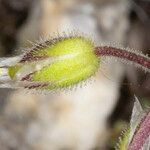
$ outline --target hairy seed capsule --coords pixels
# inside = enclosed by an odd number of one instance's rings
[[[74,36],[72,37],[57,38],[49,41],[46,41],[37,45],[31,50],[23,56],[19,63],[9,68],[9,76],[14,80],[19,81],[18,83],[27,88],[44,89],[54,89],[66,87],[73,85],[81,81],[85,80],[91,76],[97,71],[99,63],[99,58],[95,55],[94,50],[94,44],[87,38],[80,36]]]

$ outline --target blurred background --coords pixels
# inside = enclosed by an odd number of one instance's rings
[[[105,63],[101,63],[100,69],[92,80],[86,82],[86,85],[80,87],[75,90],[55,93],[34,93],[17,90],[4,89],[0,89],[0,150],[109,150],[113,150],[120,134],[121,130],[125,128],[129,122],[134,100],[134,95],[137,96],[144,107],[150,106],[150,75],[139,70],[131,66],[128,66],[113,60],[106,60]],[[90,35],[96,44],[99,45],[106,43],[111,43],[124,47],[128,47],[141,51],[146,54],[150,54],[150,0],[0,0],[0,57],[20,54],[25,47],[31,47],[30,41],[34,42],[41,37],[45,37],[59,33],[72,31],[76,31]]]

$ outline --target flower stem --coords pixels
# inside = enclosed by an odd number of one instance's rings
[[[118,48],[106,46],[101,46],[103,47],[95,47],[95,54],[100,57],[103,56],[112,56],[118,58],[119,58],[126,61],[127,62],[129,61],[137,65],[138,66],[142,67],[143,69],[149,72],[150,72],[150,58],[144,55],[134,51],[130,51],[125,49]]]
[[[133,137],[133,138],[130,144],[129,145],[128,150],[140,150],[143,146],[145,142],[150,136],[150,110],[142,120],[140,125],[138,127],[137,131],[136,131],[134,136]]]

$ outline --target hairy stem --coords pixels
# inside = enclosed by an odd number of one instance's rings
[[[150,58],[146,56],[144,56],[144,55],[134,51],[129,51],[124,49],[112,47],[107,46],[103,46],[101,47],[96,47],[95,50],[95,54],[100,57],[103,56],[111,56],[119,58],[126,61],[127,62],[129,61],[137,65],[142,67],[145,70],[149,72],[150,72]]]
[[[141,123],[138,128],[134,135],[132,140],[130,144],[129,145],[128,150],[140,150],[144,144],[148,137],[149,139],[150,135],[150,111],[149,111],[146,116],[142,119]]]

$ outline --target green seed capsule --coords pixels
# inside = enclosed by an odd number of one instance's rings
[[[91,76],[97,71],[99,63],[99,59],[98,58],[94,53],[94,44],[87,38],[79,36],[75,36],[73,37],[59,38],[44,42],[37,45],[34,48],[24,55],[20,62],[14,66],[9,68],[9,74],[12,79],[19,81],[25,84],[24,86],[28,88],[45,89],[54,89],[66,87],[73,85],[80,82],[81,81],[85,80]]]

